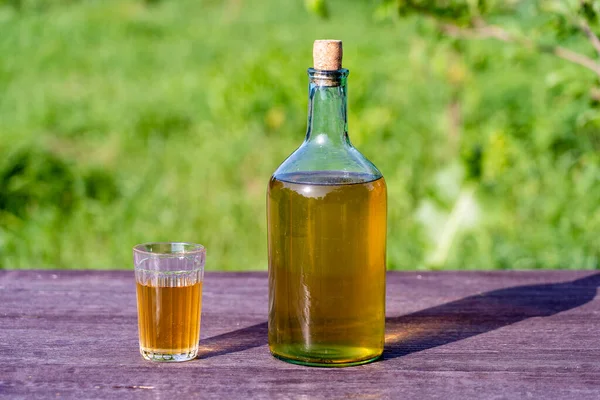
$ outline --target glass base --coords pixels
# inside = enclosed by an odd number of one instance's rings
[[[311,346],[310,350],[300,346],[289,345],[287,346],[276,346],[270,347],[271,353],[274,357],[287,362],[300,365],[318,367],[346,367],[362,365],[375,361],[381,357],[383,351],[378,349],[370,349],[358,347],[340,346]]]
[[[140,352],[142,356],[145,360],[160,362],[181,362],[193,360],[197,357],[198,352],[197,348],[193,350],[188,352],[178,353],[165,353],[145,350],[140,347]]]

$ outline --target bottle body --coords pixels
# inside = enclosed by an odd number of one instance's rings
[[[267,197],[269,272],[269,347],[274,356],[298,364],[320,366],[344,366],[361,364],[378,358],[383,353],[385,322],[385,290],[387,191],[383,177],[376,167],[351,145],[347,133],[346,110],[346,84],[347,70],[323,71],[310,69],[308,133],[304,142],[274,173],[269,183]]]
[[[272,177],[268,190],[270,311],[269,316],[269,347],[275,356],[294,362],[311,365],[352,365],[367,362],[379,357],[383,351],[385,322],[386,185],[383,177],[360,174],[342,174],[334,171]]]

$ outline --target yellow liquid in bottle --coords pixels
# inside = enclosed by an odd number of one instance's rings
[[[387,193],[384,179],[365,174],[355,174],[340,172],[312,172],[284,174],[271,179],[268,192],[269,286],[270,290],[269,329],[269,344],[272,354],[288,361],[307,365],[326,366],[342,366],[362,364],[378,358],[383,353],[385,322],[385,270]]]

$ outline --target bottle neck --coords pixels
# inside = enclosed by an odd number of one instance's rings
[[[347,133],[347,80],[348,70],[344,69],[336,71],[322,71],[309,69],[309,104],[308,127],[305,143],[315,143],[319,145],[351,145]]]

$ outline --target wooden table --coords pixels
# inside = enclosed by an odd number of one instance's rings
[[[267,273],[207,273],[204,290],[200,359],[184,363],[154,363],[143,360],[138,353],[135,290],[132,271],[0,271],[0,397],[21,398],[128,398],[139,397],[162,399],[198,396],[203,398],[394,399],[409,398],[428,399],[522,399],[526,398],[600,399],[600,302],[596,297],[600,274],[589,271],[388,273],[386,350],[381,361],[358,367],[331,369],[301,367],[273,359],[267,348]]]

